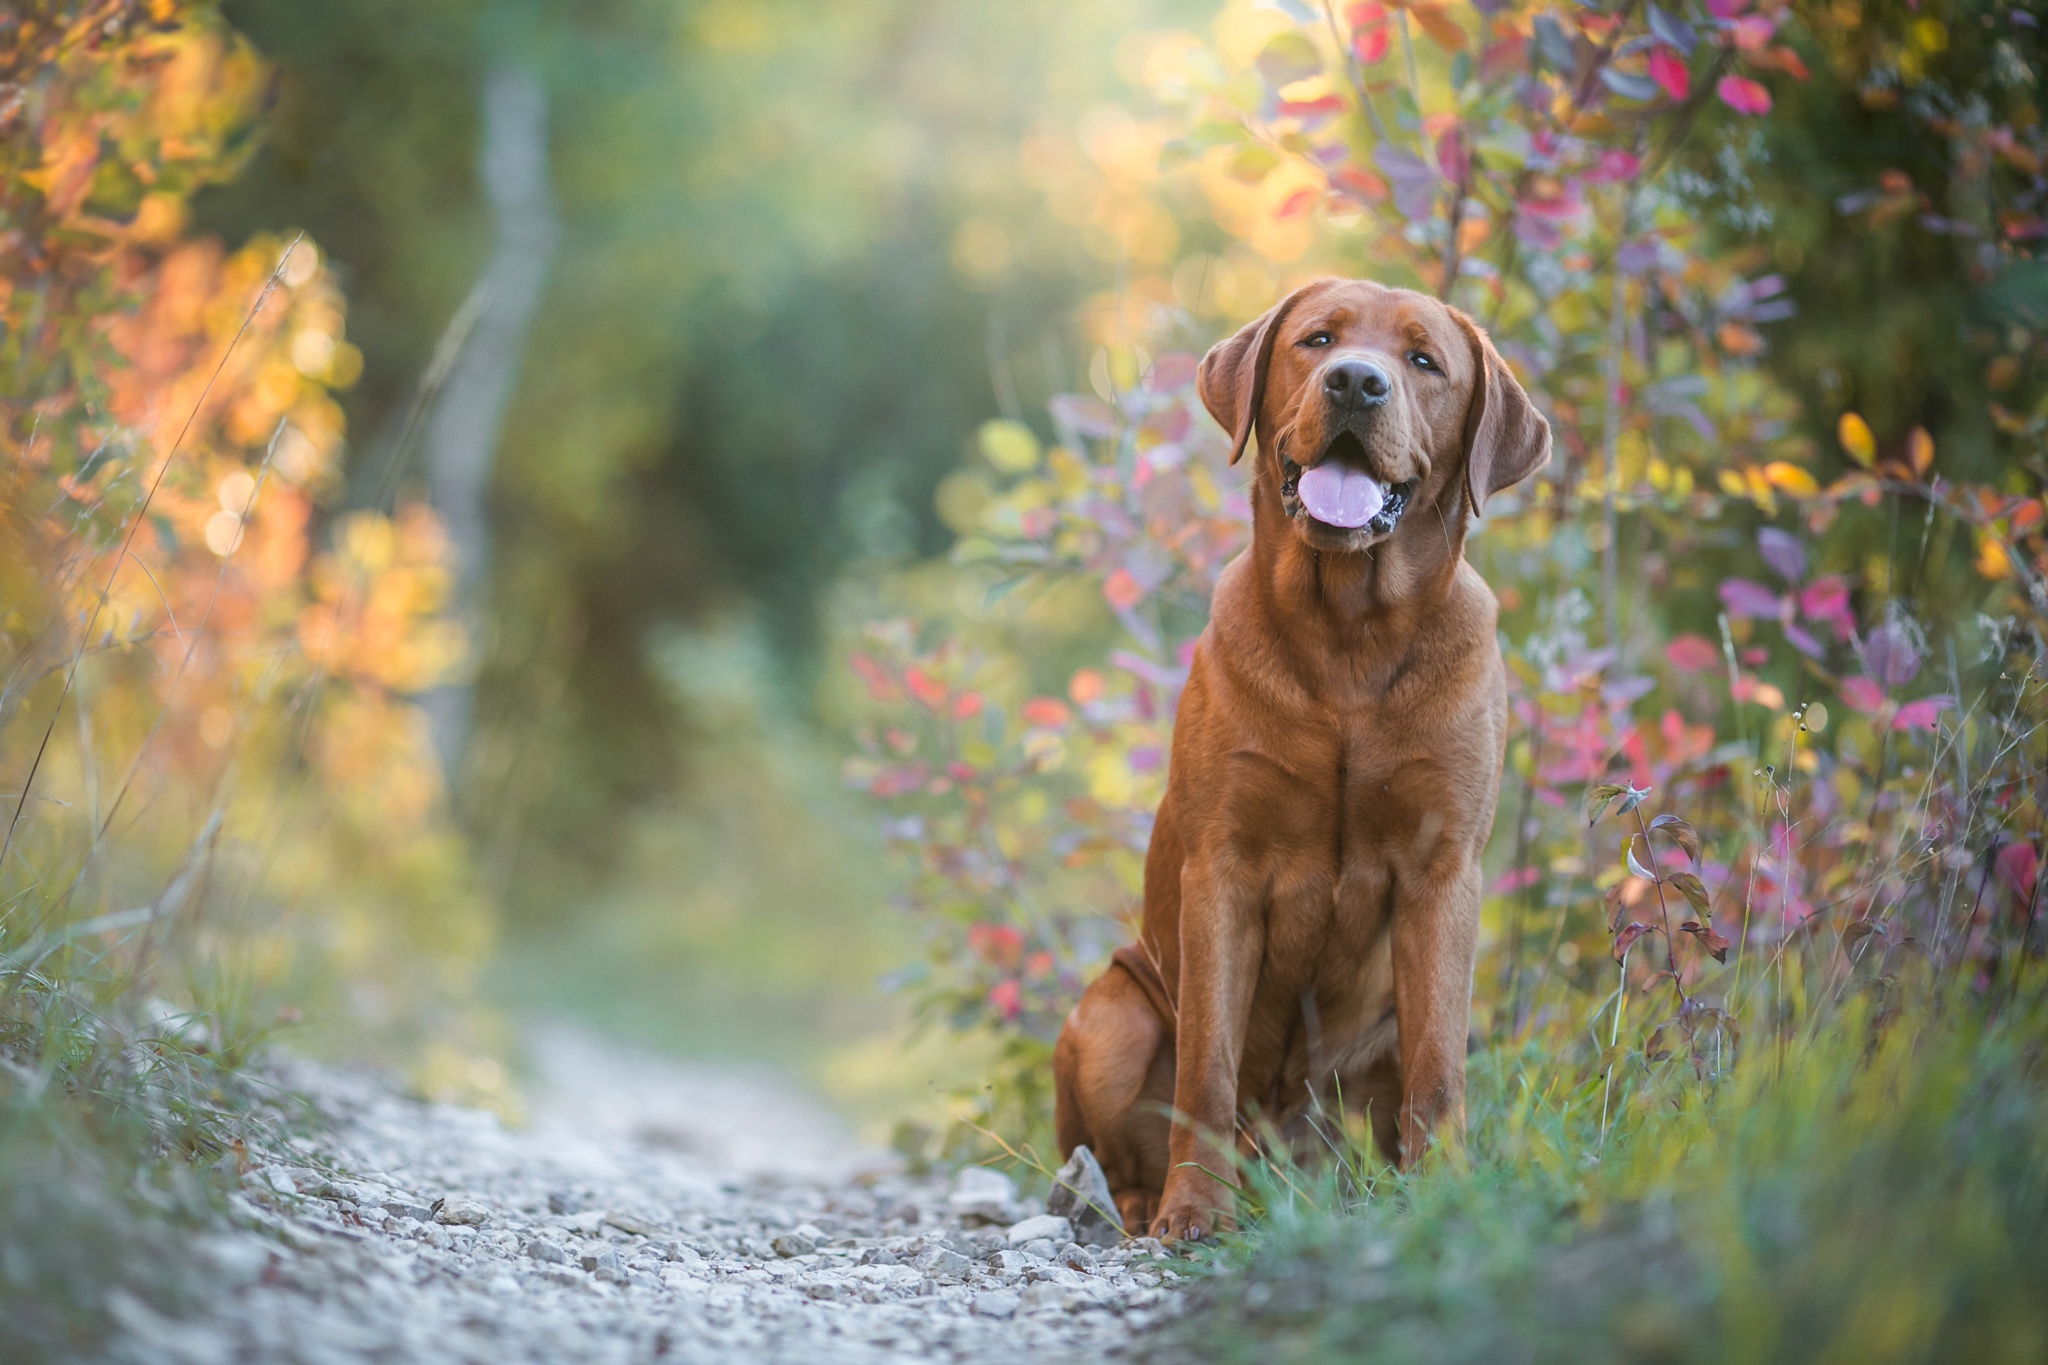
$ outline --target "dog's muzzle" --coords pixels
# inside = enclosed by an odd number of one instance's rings
[[[1411,480],[1385,487],[1374,484],[1372,490],[1361,490],[1351,486],[1357,481],[1371,477],[1348,467],[1328,469],[1337,479],[1324,479],[1325,488],[1311,490],[1316,496],[1304,498],[1301,485],[1304,478],[1317,479],[1314,471],[1331,465],[1331,456],[1308,470],[1282,454],[1283,479],[1281,490],[1284,509],[1291,519],[1304,516],[1334,530],[1359,530],[1382,536],[1395,530],[1411,500],[1418,481]],[[1376,509],[1358,506],[1361,501],[1369,502],[1369,492],[1379,490],[1380,500]],[[1370,513],[1355,524],[1346,513],[1354,509]]]

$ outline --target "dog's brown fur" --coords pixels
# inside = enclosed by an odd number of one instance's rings
[[[1368,1110],[1377,1143],[1390,1158],[1412,1166],[1440,1123],[1462,1132],[1466,1037],[1481,896],[1480,860],[1495,810],[1507,730],[1506,690],[1492,592],[1462,555],[1468,522],[1491,493],[1530,475],[1549,459],[1550,430],[1473,320],[1425,296],[1364,281],[1322,280],[1306,286],[1207,354],[1200,371],[1200,396],[1241,452],[1256,429],[1252,545],[1223,571],[1178,712],[1168,787],[1148,851],[1140,941],[1120,951],[1069,1016],[1056,1047],[1057,1131],[1063,1155],[1085,1141],[1099,1157],[1127,1228],[1169,1238],[1199,1238],[1230,1224],[1232,1141],[1252,1116],[1290,1131],[1315,1102]],[[1289,476],[1316,463],[1347,423],[1368,470],[1387,486],[1417,481],[1406,513],[1389,533],[1328,527],[1302,512]],[[1360,358],[1378,362],[1393,382],[1386,403],[1364,416],[1329,398],[1322,382],[1333,363]]]

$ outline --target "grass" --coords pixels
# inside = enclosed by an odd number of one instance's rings
[[[1469,1147],[1407,1177],[1361,1164],[1357,1183],[1345,1180],[1345,1162],[1251,1167],[1255,1229],[1213,1257],[1193,1314],[1150,1345],[1148,1356],[1220,1361],[2035,1361],[2048,1351],[2048,1301],[2038,1290],[2048,1255],[2048,1015],[2038,963],[1998,1004],[1926,984],[1904,1008],[1885,1016],[1858,1001],[1819,1025],[1777,1059],[1760,1055],[1715,1090],[1638,1069],[1602,1142],[1598,1070],[1541,1046],[1490,1050],[1474,1057]],[[1366,1162],[1363,1150],[1345,1143],[1346,1162]]]
[[[109,1298],[118,1289],[158,1309],[173,1310],[196,1289],[182,1246],[192,1233],[219,1219],[243,1144],[278,1111],[247,1068],[260,1037],[236,1032],[234,1011],[175,1009],[148,993],[163,964],[160,944],[138,927],[113,936],[26,935],[21,926],[54,916],[26,913],[40,886],[18,893],[0,927],[0,1358],[27,1361],[73,1359],[94,1349],[110,1330]]]

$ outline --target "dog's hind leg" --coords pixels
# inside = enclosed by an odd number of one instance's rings
[[[1066,1020],[1055,1048],[1055,1125],[1062,1157],[1083,1141],[1090,1145],[1102,1167],[1127,1231],[1142,1236],[1154,1213],[1166,1176],[1168,1117],[1173,1085],[1173,1042],[1144,990],[1121,964],[1113,963],[1088,989]]]

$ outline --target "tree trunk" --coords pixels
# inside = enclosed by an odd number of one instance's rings
[[[494,254],[479,285],[481,306],[461,354],[448,375],[425,427],[423,451],[431,500],[449,534],[457,574],[453,609],[472,646],[470,672],[421,696],[445,777],[453,789],[468,739],[472,706],[474,656],[483,646],[491,546],[486,496],[506,412],[560,233],[548,177],[547,92],[535,72],[506,63],[490,69],[483,88],[479,176],[497,226]]]

